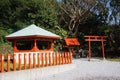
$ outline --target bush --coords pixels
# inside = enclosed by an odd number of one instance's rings
[[[13,49],[11,45],[7,44],[1,44],[0,47],[0,54],[5,54],[9,53],[9,54],[13,53]]]

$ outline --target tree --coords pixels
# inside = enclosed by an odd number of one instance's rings
[[[110,0],[110,9],[111,13],[109,19],[110,22],[113,22],[113,24],[120,25],[120,0]]]
[[[14,31],[18,30],[25,27],[26,25],[35,24],[42,27],[53,27],[56,23],[57,25],[57,16],[55,12],[52,8],[54,8],[50,5],[49,5],[53,0],[47,1],[49,0],[27,0],[29,1],[23,0],[0,0],[0,11],[1,9],[0,14],[0,27],[7,29],[12,29]]]
[[[56,24],[58,24],[57,22],[58,18],[57,20],[57,15],[53,7],[52,2],[53,1],[55,0],[0,0],[0,32],[1,34],[0,39],[0,43],[4,43],[3,44],[6,42],[4,38],[7,35],[11,33],[21,29],[31,24],[36,24],[36,25],[46,29],[53,29]]]
[[[89,17],[91,16],[90,10],[92,10],[96,5],[96,1],[94,0],[91,1],[87,0],[63,0],[63,2],[61,3],[59,3],[59,5],[61,9],[59,16],[60,20],[59,20],[62,25],[67,26],[67,28],[69,31],[68,35],[69,34],[71,36],[75,36],[78,30],[80,24],[85,22],[88,18]]]

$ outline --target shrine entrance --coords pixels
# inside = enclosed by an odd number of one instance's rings
[[[104,47],[104,43],[106,40],[107,36],[84,36],[86,42],[87,40],[88,42],[88,59],[90,62],[91,56],[91,42],[97,42],[95,41],[101,42],[102,46],[102,58],[105,59]]]

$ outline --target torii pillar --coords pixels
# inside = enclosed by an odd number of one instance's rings
[[[103,61],[105,59],[104,46],[104,41],[106,41],[107,36],[84,36],[86,42],[87,40],[88,42],[88,61],[90,61],[91,57],[91,40],[93,42],[94,41],[98,41],[102,43],[102,53]]]

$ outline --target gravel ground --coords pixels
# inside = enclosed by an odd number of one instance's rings
[[[0,80],[120,80],[120,62],[112,62],[104,60],[92,59],[90,60],[92,61],[88,61],[87,59],[74,59],[72,64],[61,65],[55,66],[46,67],[42,68],[38,68],[29,70],[30,69],[26,70],[16,71],[14,73],[14,71],[2,73],[0,73]]]
[[[120,80],[120,62],[112,62],[104,60],[92,59],[91,61],[87,61],[87,59],[75,59],[77,60],[73,60],[73,64],[74,64],[77,66],[73,69],[65,72],[63,72],[57,74],[51,75],[44,77],[42,77],[42,79],[43,80]],[[41,80],[41,79],[35,79],[37,80]]]

